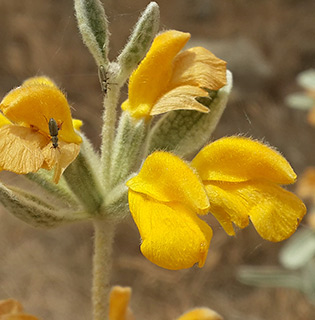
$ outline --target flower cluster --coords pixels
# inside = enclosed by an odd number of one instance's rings
[[[204,48],[196,47],[182,51],[190,37],[189,33],[169,30],[157,35],[159,15],[158,5],[154,2],[149,4],[137,23],[127,44],[115,61],[110,62],[108,58],[109,35],[105,13],[99,0],[75,0],[76,15],[82,36],[97,64],[104,100],[104,112],[100,155],[94,151],[92,145],[80,130],[81,121],[72,119],[69,104],[65,96],[52,80],[46,77],[32,77],[7,94],[0,104],[0,169],[22,174],[42,187],[55,200],[12,187],[0,184],[0,200],[6,208],[19,218],[33,226],[52,227],[62,223],[80,220],[92,220],[95,227],[95,246],[93,292],[94,320],[114,320],[133,319],[128,307],[130,291],[115,290],[109,302],[109,271],[112,241],[116,224],[129,214],[128,207],[141,235],[141,252],[152,262],[163,268],[175,270],[192,267],[196,263],[201,267],[205,264],[213,230],[201,217],[211,213],[229,236],[235,235],[235,227],[242,229],[251,221],[261,237],[270,241],[282,241],[295,232],[306,211],[305,206],[299,198],[281,186],[295,183],[296,175],[290,165],[280,153],[259,141],[240,136],[225,137],[207,144],[225,108],[232,86],[232,74],[226,68],[226,63]],[[196,309],[178,319],[222,319],[210,309]],[[117,126],[116,121],[120,90],[129,77],[128,98],[122,104],[122,110]],[[54,174],[46,174],[53,170]]]
[[[294,232],[305,213],[305,207],[299,198],[280,186],[296,182],[296,176],[288,162],[275,150],[257,141],[239,136],[220,139],[204,147],[189,164],[173,153],[162,151],[155,151],[148,156],[138,174],[128,181],[126,185],[129,189],[129,206],[142,238],[141,251],[149,260],[162,267],[169,269],[177,269],[188,268],[198,263],[200,267],[204,266],[212,236],[212,229],[199,216],[211,213],[220,223],[228,235],[235,235],[234,225],[240,228],[247,227],[250,219],[262,238],[272,241],[280,241],[286,239]],[[78,155],[82,139],[73,128],[77,121],[72,120],[69,106],[65,97],[52,81],[44,76],[26,80],[22,86],[11,91],[1,102],[1,111],[0,145],[1,151],[0,168],[22,174],[37,171],[41,168],[50,170],[55,167],[54,181],[58,182],[63,171]],[[210,91],[217,91],[226,85],[226,63],[205,49],[198,47],[179,52],[190,38],[189,34],[171,30],[158,35],[153,42],[151,49],[130,78],[128,99],[122,104],[123,116],[129,115],[131,122],[147,124],[154,115],[185,110],[208,114],[212,109],[198,101],[197,97],[208,97]],[[57,124],[58,146],[54,146],[51,140],[53,135],[49,128],[48,119],[55,119]],[[123,149],[122,141],[118,141],[119,150]],[[119,167],[115,170],[121,172]]]

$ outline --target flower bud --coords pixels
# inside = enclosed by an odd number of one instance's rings
[[[155,2],[151,2],[141,16],[136,24],[127,44],[117,59],[117,60],[121,67],[119,76],[118,77],[118,81],[122,83],[128,78],[131,73],[137,66],[144,56],[150,47],[151,43],[157,32],[159,27],[159,5]]]
[[[107,67],[108,63],[108,42],[109,34],[107,20],[104,9],[102,5],[100,0],[75,0],[74,2],[76,15],[78,26],[84,42],[93,56],[98,66],[102,65]]]

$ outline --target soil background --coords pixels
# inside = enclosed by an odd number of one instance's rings
[[[308,166],[315,164],[314,150],[315,130],[306,122],[306,112],[290,109],[283,103],[286,95],[300,90],[296,83],[296,75],[303,70],[315,67],[315,2],[311,0],[212,0],[160,0],[161,18],[161,30],[174,28],[192,33],[192,45],[203,45],[228,62],[228,68],[234,73],[234,90],[223,117],[211,139],[233,134],[242,134],[266,141],[280,150],[299,174]],[[112,283],[133,288],[131,306],[138,319],[174,319],[191,307],[209,306],[229,320],[245,319],[250,320],[315,320],[315,309],[302,294],[294,290],[248,287],[238,282],[235,276],[240,265],[278,265],[278,253],[283,243],[271,243],[262,240],[251,226],[237,233],[236,237],[230,239],[214,220],[209,220],[214,230],[214,235],[206,264],[202,269],[195,267],[188,270],[170,271],[159,268],[145,259],[139,251],[139,234],[131,218],[119,225],[114,246],[114,258]],[[0,0],[0,92],[1,96],[21,83],[27,77],[44,74],[54,79],[66,93],[73,108],[74,117],[84,120],[83,129],[98,149],[100,141],[102,95],[99,84],[96,67],[77,30],[72,0]],[[13,297],[21,301],[28,312],[46,320],[91,319],[90,286],[93,230],[89,223],[75,224],[52,230],[35,229],[19,221],[4,209],[0,211],[0,299]],[[111,37],[111,59],[115,57],[124,45],[131,29],[148,1],[103,0],[110,23]],[[300,228],[308,228],[306,222],[302,222]],[[122,95],[128,94],[125,87]]]

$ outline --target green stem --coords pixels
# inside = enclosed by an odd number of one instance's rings
[[[112,247],[115,230],[115,224],[106,220],[94,220],[94,227],[95,232],[94,237],[94,246],[93,269],[93,286],[92,291],[93,313],[93,320],[109,320],[109,305],[110,283],[110,274],[112,262]]]
[[[105,192],[110,188],[110,174],[111,156],[115,134],[116,116],[116,110],[118,102],[119,97],[120,85],[112,85],[108,91],[104,98],[104,110],[103,121],[102,136],[101,157],[102,167],[103,173],[104,185],[106,189]]]

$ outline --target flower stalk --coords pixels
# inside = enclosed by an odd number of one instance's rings
[[[119,89],[118,85],[114,85],[108,92],[104,97],[103,105],[104,105],[103,123],[102,132],[101,160],[103,172],[103,182],[105,190],[105,194],[109,191],[110,185],[110,178],[111,156],[115,136],[116,114],[117,113],[116,108],[118,103],[119,95]]]
[[[115,231],[115,223],[104,220],[94,220],[94,246],[93,269],[93,286],[92,290],[93,312],[93,320],[108,320],[109,310],[110,281],[110,275],[112,263],[112,247]]]

